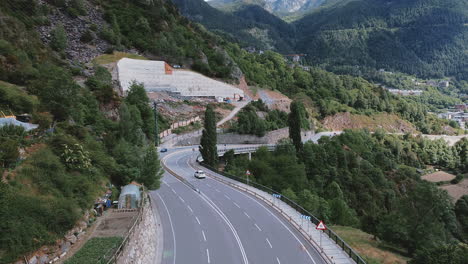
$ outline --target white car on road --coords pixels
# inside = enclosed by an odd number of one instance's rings
[[[202,179],[206,178],[206,176],[205,172],[201,170],[197,170],[194,175],[195,178]]]

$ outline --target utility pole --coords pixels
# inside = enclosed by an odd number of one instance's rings
[[[156,102],[153,102],[153,106],[155,119],[155,146],[159,146],[159,134],[158,121],[157,104]]]

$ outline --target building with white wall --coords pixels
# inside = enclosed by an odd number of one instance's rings
[[[120,85],[124,93],[126,92],[134,81],[144,84],[146,91],[164,91],[174,93],[183,96],[215,97],[230,98],[238,99],[245,96],[242,90],[230,85],[207,77],[198,73],[186,70],[176,70],[163,61],[136,60],[134,59],[123,58],[117,63],[118,71],[118,77]]]

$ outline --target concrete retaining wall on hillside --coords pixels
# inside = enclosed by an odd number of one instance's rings
[[[144,263],[156,263],[156,260],[158,237],[160,231],[155,220],[153,209],[149,198],[146,198],[140,217],[134,227],[131,231],[124,246],[118,254],[116,264]]]
[[[268,132],[265,136],[261,137],[253,135],[244,135],[236,133],[223,133],[217,135],[217,143],[220,144],[276,144],[282,139],[289,137],[289,128],[284,128]],[[176,143],[174,144],[177,146],[183,146],[200,144],[201,135],[186,138],[174,139]],[[303,131],[302,136],[304,141],[314,135],[314,131]]]

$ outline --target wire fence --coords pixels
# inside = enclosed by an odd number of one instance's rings
[[[332,230],[327,228],[328,229],[323,232],[331,239],[353,260],[358,264],[366,264],[366,261]],[[205,167],[215,172],[228,178],[242,183],[253,187],[270,194],[282,194],[266,186],[257,183],[253,181],[246,178],[238,177],[221,171],[205,163],[201,162],[200,164]],[[303,215],[310,216],[310,221],[317,226],[320,221],[319,219],[305,209],[289,198],[283,195],[281,195],[279,199],[290,206],[301,214]]]
[[[150,205],[151,207],[151,199],[149,199],[148,195],[145,189],[146,188],[143,188],[142,192],[143,194],[142,198],[143,197],[140,201],[139,207],[138,210],[138,214],[132,226],[127,233],[127,234],[119,246],[115,251],[111,252],[112,253],[108,261],[103,263],[111,264],[112,263],[116,263],[118,258],[123,254],[125,246],[127,245],[136,228],[137,225],[142,221],[146,203],[150,203],[149,207]],[[103,256],[102,260],[108,259],[107,258],[107,257]],[[106,253],[105,255],[109,254],[110,253]],[[97,262],[100,263],[102,262]]]

